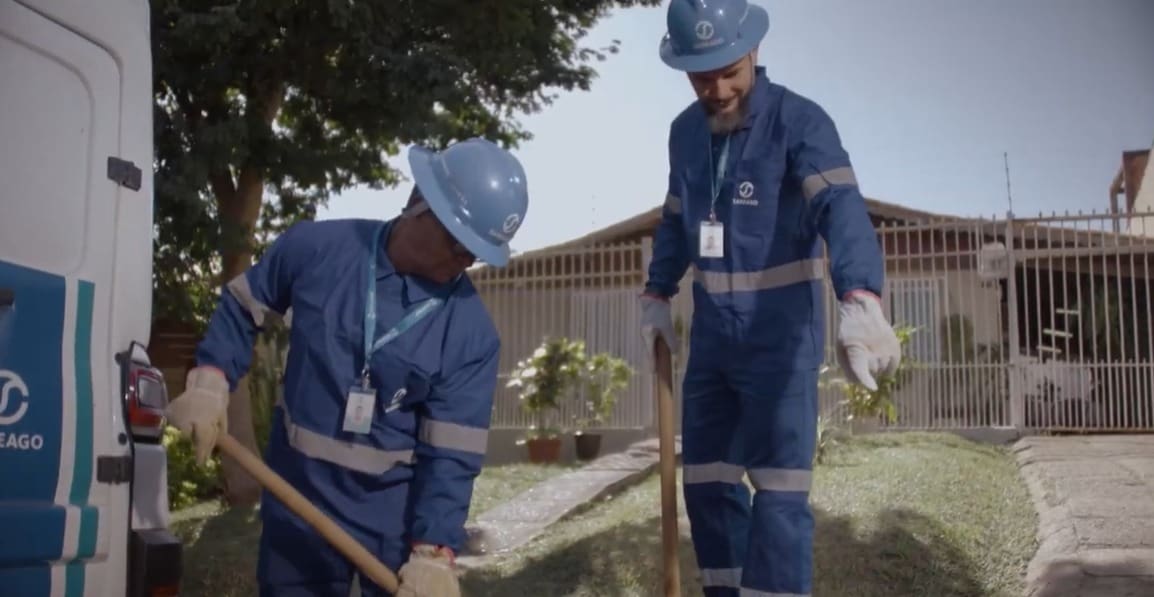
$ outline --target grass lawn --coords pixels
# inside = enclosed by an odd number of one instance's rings
[[[936,597],[1021,596],[1024,570],[1035,549],[1036,516],[1012,458],[1000,449],[971,443],[949,434],[905,434],[857,438],[836,447],[816,473],[812,499],[817,519],[814,596],[819,597],[931,596]],[[613,500],[557,525],[548,535],[487,568],[468,572],[462,581],[465,596],[512,595],[587,596],[661,594],[659,481],[656,474]],[[701,595],[690,541],[685,537],[680,546],[682,591],[686,595]]]
[[[185,542],[185,567],[181,597],[247,597],[256,595],[255,575],[260,528],[259,513],[253,508],[223,509],[218,503],[211,502],[197,505],[173,514],[173,531]],[[527,464],[513,464],[485,468],[476,481],[470,519],[543,480],[572,469],[565,465],[544,466]]]

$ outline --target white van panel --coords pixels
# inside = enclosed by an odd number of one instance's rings
[[[0,593],[26,595],[123,595],[126,584],[129,484],[97,481],[98,458],[128,455],[121,412],[119,368],[113,356],[132,340],[147,341],[150,315],[152,211],[151,176],[143,176],[140,190],[126,189],[108,178],[108,158],[124,158],[143,168],[151,168],[151,102],[147,5],[139,2],[29,1],[0,0],[0,181],[0,289],[11,291],[14,301],[0,326],[0,384],[11,390],[0,425],[0,478],[20,480],[0,485]]]
[[[0,253],[6,260],[44,271],[70,272],[78,266],[82,257],[91,173],[94,115],[118,110],[117,67],[108,54],[61,29],[52,30],[51,38],[39,38],[30,43],[29,37],[45,31],[42,19],[35,29],[24,33],[25,39],[0,37],[0,132],[0,139],[21,139],[20,144],[5,145],[3,151],[18,151],[18,155],[0,155],[0,177],[6,188],[0,223]],[[11,25],[37,20],[26,13]],[[94,131],[108,135],[116,131]],[[21,196],[36,200],[15,200]]]

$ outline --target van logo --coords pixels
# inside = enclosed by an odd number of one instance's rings
[[[27,386],[20,376],[10,370],[0,370],[0,426],[12,425],[20,421],[26,414],[28,407],[27,401],[29,392]],[[9,410],[9,403],[13,390],[19,393],[19,404],[12,415],[6,414]]]
[[[21,421],[28,411],[29,390],[23,379],[15,372],[8,370],[0,370],[0,450],[39,451],[44,447],[44,436],[38,433],[12,432],[1,430],[5,427],[13,425]]]

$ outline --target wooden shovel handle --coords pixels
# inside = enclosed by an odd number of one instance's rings
[[[264,462],[226,432],[218,437],[216,445],[240,464],[243,468],[282,502],[288,508],[303,519],[318,532],[336,549],[353,563],[365,576],[390,593],[396,593],[399,583],[394,573],[330,518],[323,513],[280,476],[268,467]]]
[[[680,585],[678,548],[679,542],[676,482],[676,468],[674,444],[674,409],[672,389],[672,367],[670,350],[665,341],[659,337],[655,340],[654,352],[656,372],[655,397],[658,417],[659,437],[659,454],[664,586],[664,596],[669,597],[680,597]]]

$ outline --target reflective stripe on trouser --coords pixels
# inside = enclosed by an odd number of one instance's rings
[[[694,346],[684,383],[683,420],[683,478],[686,506],[706,597],[749,595],[789,596],[808,595],[812,589],[812,551],[814,523],[808,500],[812,477],[811,468],[816,438],[817,372],[812,370],[768,372],[753,360],[720,356],[728,352],[720,347]],[[750,507],[750,492],[742,479],[747,475],[755,491]],[[743,361],[731,365],[725,361]]]

